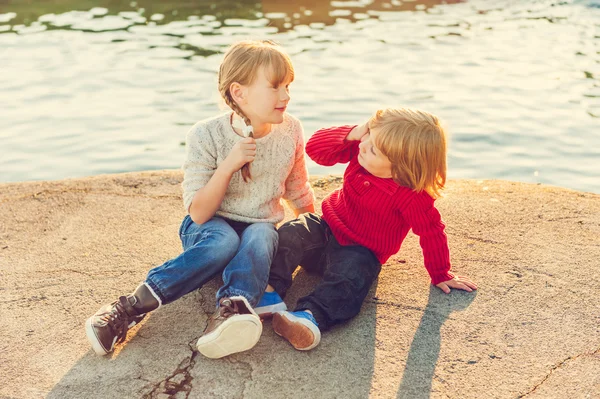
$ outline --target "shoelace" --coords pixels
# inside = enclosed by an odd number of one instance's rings
[[[106,314],[103,318],[107,323],[112,330],[114,334],[118,337],[117,343],[121,343],[125,340],[129,327],[129,316],[125,309],[127,306],[131,306],[125,296],[121,296],[118,301],[113,307],[110,313]]]
[[[230,316],[232,314],[238,313],[237,304],[231,301],[227,300],[228,301],[224,301],[220,304],[219,311],[219,317],[222,318],[226,318]]]

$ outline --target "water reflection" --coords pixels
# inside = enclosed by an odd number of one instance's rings
[[[0,153],[0,181],[54,179],[102,173],[180,167],[183,154],[182,142],[188,125],[219,112],[215,75],[223,49],[238,39],[250,37],[272,38],[282,43],[291,54],[298,73],[292,92],[290,111],[303,120],[307,134],[325,125],[361,122],[380,105],[424,107],[443,117],[452,132],[449,160],[451,177],[508,179],[559,185],[600,193],[600,173],[595,165],[600,156],[599,118],[600,114],[600,43],[595,32],[600,24],[600,11],[593,1],[556,2],[551,0],[503,1],[317,1],[173,1],[69,1],[39,2],[0,0]],[[310,173],[340,173],[344,167],[323,169],[309,162]]]
[[[10,2],[2,0],[0,4],[0,24],[2,32],[17,31],[32,31],[31,27],[41,29],[69,29],[90,32],[99,32],[123,30],[136,25],[163,25],[185,20],[200,21],[193,24],[206,27],[205,34],[222,26],[234,26],[238,25],[258,27],[269,26],[280,32],[292,29],[295,25],[308,25],[314,27],[321,27],[334,24],[342,20],[354,22],[380,16],[392,11],[425,11],[437,5],[459,3],[464,0],[383,1],[379,0],[331,1],[308,0],[289,2],[270,0],[260,2],[252,1],[172,1],[168,2],[152,1],[64,1],[34,4],[27,1]],[[198,19],[203,16],[213,16],[213,19]]]

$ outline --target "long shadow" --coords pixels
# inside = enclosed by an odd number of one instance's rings
[[[410,347],[404,373],[397,394],[397,398],[408,399],[424,399],[430,397],[432,383],[441,345],[441,328],[452,312],[461,311],[467,308],[475,298],[477,291],[470,293],[454,290],[448,296],[436,287],[431,286],[427,305]]]
[[[214,297],[220,281],[216,278],[201,289],[187,295],[183,298],[154,312],[130,334],[127,344],[118,346],[116,354],[104,357],[97,356],[89,349],[55,385],[46,397],[64,399],[85,397],[90,398],[118,397],[123,398],[218,398],[243,397],[280,398],[331,397],[364,398],[369,396],[375,361],[376,303],[366,301],[359,315],[350,321],[324,333],[320,346],[309,352],[296,351],[287,342],[272,331],[271,322],[265,320],[261,340],[252,350],[215,360],[205,358],[195,350],[195,342],[202,332],[206,318],[214,309]],[[298,298],[310,292],[321,277],[309,274],[300,269],[285,300],[289,308],[293,308]],[[286,384],[279,384],[273,389],[273,380],[285,380]],[[372,298],[377,287],[376,281],[367,298]],[[319,389],[318,393],[305,391],[307,386]],[[75,333],[83,335],[83,327]]]

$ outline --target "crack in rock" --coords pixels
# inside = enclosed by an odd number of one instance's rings
[[[246,396],[246,391],[249,386],[253,381],[253,377],[254,369],[251,363],[240,359],[235,357],[227,357],[223,359],[230,364],[234,365],[238,365],[242,366],[238,368],[238,371],[242,371],[242,373],[248,375],[240,375],[245,380],[242,391],[239,397],[236,396],[234,399],[244,399]]]
[[[389,301],[382,300],[376,297],[373,297],[373,299],[369,299],[365,300],[366,303],[370,303],[378,305],[386,305],[408,310],[414,310],[423,312],[426,308],[416,306],[412,306],[400,304]]]
[[[143,395],[142,398],[147,399],[153,399],[162,398],[166,395],[170,398],[174,399],[181,396],[177,395],[183,392],[187,399],[193,387],[192,382],[193,378],[189,372],[194,368],[198,352],[194,350],[195,339],[187,343],[192,352],[191,356],[187,357],[180,362],[176,370],[167,378],[157,383],[155,383],[153,389],[148,393]]]
[[[520,399],[529,395],[533,393],[548,380],[553,373],[557,370],[563,367],[567,363],[575,360],[581,357],[588,356],[594,356],[600,354],[600,348],[599,348],[593,352],[589,352],[583,353],[577,355],[571,356],[553,366],[543,379],[531,389],[527,392],[516,397]]]

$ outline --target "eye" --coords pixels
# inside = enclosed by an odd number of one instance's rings
[[[376,155],[375,149],[374,148],[376,147],[372,146],[371,147],[371,153],[374,155]]]

